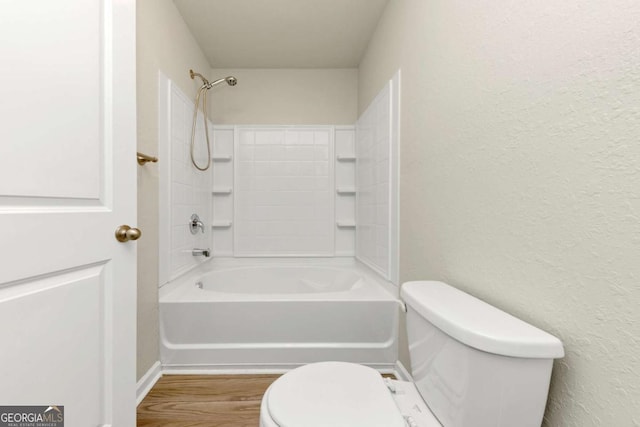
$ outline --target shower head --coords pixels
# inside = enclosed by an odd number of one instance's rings
[[[207,89],[210,89],[224,82],[225,82],[230,86],[234,86],[238,83],[236,78],[232,76],[227,76],[229,77],[222,78],[215,81],[207,84]]]

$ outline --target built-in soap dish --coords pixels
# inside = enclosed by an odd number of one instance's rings
[[[214,162],[227,162],[232,160],[232,156],[230,155],[215,155],[211,157]]]
[[[232,193],[232,188],[230,187],[214,187],[212,191],[212,194],[217,195],[227,195]]]
[[[232,221],[214,221],[211,226],[213,227],[211,228],[227,228],[231,227],[232,223]]]
[[[351,221],[344,220],[340,221],[337,221],[336,223],[337,227],[342,228],[355,228],[356,226],[356,225],[355,221]]]
[[[337,193],[343,195],[351,195],[356,193],[356,188],[354,187],[338,187],[336,190]]]

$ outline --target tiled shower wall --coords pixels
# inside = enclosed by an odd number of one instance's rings
[[[399,75],[396,75],[375,98],[358,120],[356,134],[357,181],[356,222],[357,226],[356,239],[356,254],[357,258],[391,281],[397,283],[397,272],[398,200],[398,138],[397,134],[398,120],[398,101]]]
[[[354,126],[216,126],[215,131],[212,209],[213,213],[213,240],[214,256],[355,256],[355,183]]]
[[[211,171],[198,171],[191,163],[190,152],[191,133],[194,102],[175,86],[171,84],[169,94],[168,129],[170,149],[170,182],[169,203],[171,207],[169,223],[169,254],[167,280],[172,279],[203,261],[204,257],[194,257],[191,252],[193,248],[208,248],[210,244],[210,215]],[[198,164],[204,166],[207,160],[207,154],[204,128],[201,114],[196,129],[195,157]],[[197,213],[205,225],[205,233],[191,234],[188,225],[192,213]],[[212,136],[212,125],[209,121],[209,132]]]
[[[236,186],[235,211],[235,254],[239,256],[331,256],[334,250],[333,135],[329,128],[248,128],[242,127],[237,130],[235,182]]]

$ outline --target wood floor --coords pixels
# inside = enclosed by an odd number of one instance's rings
[[[137,427],[257,427],[259,423],[260,404],[263,394],[271,383],[281,375],[165,375],[155,385],[138,407],[137,412]]]
[[[260,403],[264,393],[271,383],[281,375],[165,375],[155,385],[138,407],[137,412],[137,427],[257,427],[259,423]],[[390,373],[382,376],[396,379]]]

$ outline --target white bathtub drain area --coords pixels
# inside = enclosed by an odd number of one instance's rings
[[[220,265],[213,262],[203,268],[161,288],[160,305],[161,347],[161,360],[166,369],[173,370],[266,368],[283,369],[311,362],[333,360],[357,362],[379,367],[392,366],[397,359],[398,300],[376,276],[354,262],[335,266],[327,262],[317,265],[308,259],[308,265],[261,261],[254,266],[249,259]]]

